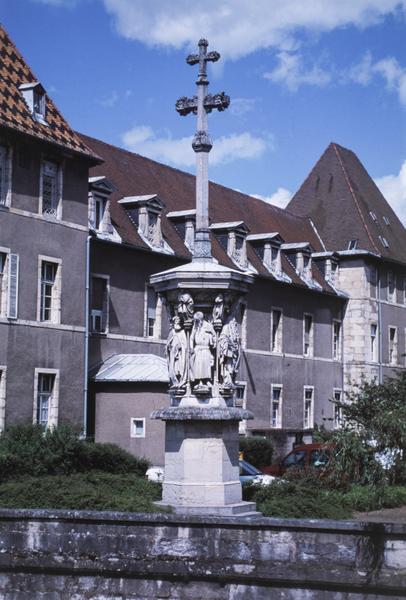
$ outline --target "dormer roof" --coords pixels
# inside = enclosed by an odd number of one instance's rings
[[[278,232],[273,232],[271,233],[251,234],[247,235],[247,241],[252,242],[250,243],[271,242],[281,244],[284,242]]]
[[[27,90],[36,88],[45,94],[45,90],[7,34],[0,24],[0,125],[10,129],[56,145],[90,159],[95,163],[102,162],[95,152],[89,148],[76,132],[74,132],[53,103],[49,96],[45,95],[45,123],[35,118],[33,112],[24,98],[24,94]]]
[[[286,252],[298,252],[309,251],[311,250],[311,246],[309,242],[302,242],[298,243],[294,242],[296,243],[283,243],[281,246],[281,250],[285,251]]]
[[[149,195],[131,196],[127,196],[122,198],[117,202],[125,208],[133,208],[137,206],[148,206],[153,207],[160,210],[165,206],[162,200],[156,194]]]
[[[99,193],[110,194],[116,189],[114,185],[108,180],[106,176],[97,176],[95,177],[89,177],[88,181],[90,189],[98,191]]]
[[[166,216],[170,219],[189,219],[187,218],[194,219],[196,216],[196,210],[194,209],[189,209],[191,210],[186,210],[174,211],[168,212]]]
[[[233,221],[231,222],[226,222],[214,223],[210,225],[210,229],[214,231],[230,231],[237,230],[248,233],[249,229],[243,221]]]

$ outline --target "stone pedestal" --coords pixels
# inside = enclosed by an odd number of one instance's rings
[[[156,411],[150,416],[166,421],[165,452],[165,469],[162,505],[169,506],[177,513],[190,514],[212,514],[226,516],[238,515],[245,516],[253,516],[255,509],[255,503],[242,501],[242,491],[239,478],[238,449],[238,422],[243,419],[252,418],[251,413],[237,408],[189,407],[178,406]]]

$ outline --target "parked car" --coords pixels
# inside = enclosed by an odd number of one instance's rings
[[[275,478],[274,476],[262,473],[261,471],[246,461],[244,460],[239,460],[239,466],[240,480],[242,485],[246,485],[250,483],[253,483],[261,485],[269,485]],[[146,473],[147,480],[158,482],[163,482],[164,476],[164,467],[154,466],[148,469]]]
[[[262,469],[262,473],[277,476],[281,476],[289,469],[293,467],[306,469],[310,467],[322,468],[326,466],[330,460],[332,455],[332,447],[321,443],[313,443],[311,444],[302,444],[298,445],[281,460],[278,462]]]

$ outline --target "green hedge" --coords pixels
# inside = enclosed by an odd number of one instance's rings
[[[240,452],[242,452],[245,460],[250,463],[259,468],[271,465],[272,461],[273,451],[274,450],[271,441],[258,436],[252,436],[248,437],[242,437],[239,442]]]
[[[70,426],[65,425],[45,431],[39,426],[17,426],[7,429],[0,439],[0,482],[12,479],[17,479],[25,476],[66,475],[78,472],[85,472],[96,470],[114,473],[130,473],[140,475],[144,475],[149,465],[147,460],[135,457],[113,444],[104,444],[89,442],[80,439],[78,433]]]

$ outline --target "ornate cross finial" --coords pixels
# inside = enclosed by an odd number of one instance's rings
[[[208,154],[213,146],[208,131],[207,116],[214,108],[222,112],[230,105],[230,98],[224,92],[213,95],[207,93],[207,87],[209,83],[207,76],[207,62],[217,62],[220,58],[220,54],[215,51],[207,52],[208,40],[200,39],[198,43],[199,54],[189,55],[186,60],[189,65],[199,65],[198,77],[196,81],[197,89],[197,95],[192,98],[182,97],[176,102],[176,110],[182,117],[192,113],[197,115],[197,129],[192,144],[193,149],[196,154],[197,171],[196,178],[196,228],[194,258],[212,260],[209,230],[208,209]]]

